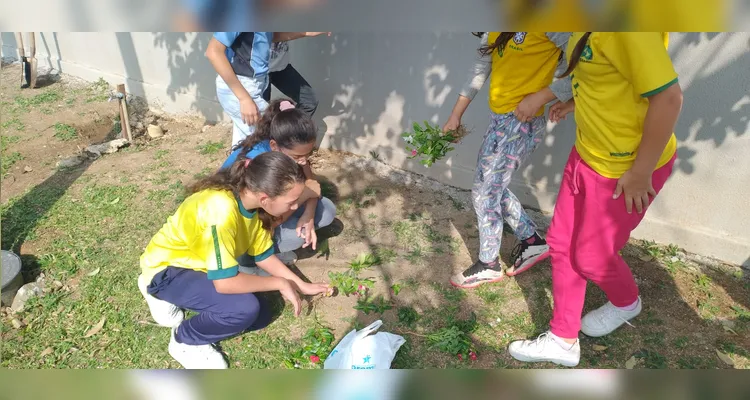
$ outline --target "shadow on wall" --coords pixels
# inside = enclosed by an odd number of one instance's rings
[[[405,154],[399,134],[411,128],[413,122],[426,120],[434,124],[443,124],[456,98],[456,93],[465,78],[477,44],[477,39],[468,33],[430,33],[410,34],[407,41],[401,34],[380,33],[376,35],[362,34],[335,34],[329,38],[293,42],[292,60],[314,87],[321,102],[317,116],[322,117],[329,134],[328,144],[334,148],[347,149],[363,154],[374,152],[391,161],[402,159]],[[460,145],[471,150],[452,153],[451,167],[465,170],[473,168],[475,155],[464,156],[478,150],[486,112],[486,94],[479,93],[475,106],[469,107],[464,120],[475,132]],[[452,171],[448,165],[442,163],[431,168],[449,179]],[[418,170],[419,163],[408,160],[397,166]],[[461,55],[456,54],[457,49],[461,49]]]
[[[170,79],[167,89],[167,94],[173,101],[179,96],[187,95],[195,99],[191,106],[192,110],[201,114],[207,122],[216,122],[222,118],[223,111],[216,99],[216,88],[215,83],[216,73],[205,55],[205,51],[211,38],[211,33],[202,32],[196,33],[161,32],[153,34],[155,47],[165,48],[168,52],[167,67],[170,71]],[[194,94],[189,92],[195,90]]]
[[[675,131],[678,139],[678,160],[675,168],[685,174],[692,174],[696,167],[694,158],[697,153],[694,146],[703,142],[713,142],[715,148],[722,146],[728,138],[746,136],[750,130],[750,81],[747,76],[750,59],[750,52],[746,51],[739,57],[729,63],[717,65],[715,56],[721,52],[724,47],[733,43],[727,39],[741,39],[741,34],[734,36],[724,33],[687,33],[673,53],[677,58],[683,51],[695,51],[691,48],[707,42],[711,44],[711,53],[695,59],[698,64],[690,64],[691,70],[696,72],[688,87],[683,86],[684,96],[683,110]],[[706,97],[707,93],[720,93],[720,96],[712,96],[710,102],[698,100]]]
[[[425,173],[464,188],[470,187],[477,153],[487,122],[487,87],[479,93],[462,120],[472,132],[444,162],[437,163],[428,171],[407,158],[400,134],[411,127],[413,121],[427,120],[442,125],[448,116],[476,54],[477,39],[468,33],[416,33],[405,39],[402,34],[336,34],[330,38],[318,40],[301,40],[293,43],[292,61],[312,84],[321,102],[317,116],[323,119],[328,133],[328,146],[361,154],[380,155],[395,166]],[[691,62],[678,66],[681,77],[688,68],[696,70],[694,79],[683,80],[685,104],[676,130],[679,144],[676,171],[689,175],[695,172],[697,147],[700,142],[713,142],[718,149],[729,138],[747,135],[750,111],[750,80],[741,78],[747,74],[745,65],[750,65],[750,51],[734,58],[715,57],[744,37],[739,34],[705,33],[673,34],[670,52],[676,60],[682,55],[703,63],[706,68],[698,68]],[[570,119],[552,128],[539,148],[515,179],[550,192],[556,192],[567,156],[574,142],[575,123]],[[532,196],[524,196],[527,205],[538,208],[539,204]],[[706,101],[706,94],[713,94],[710,101]]]

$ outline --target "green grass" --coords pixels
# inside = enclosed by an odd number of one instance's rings
[[[215,154],[219,152],[224,148],[224,144],[221,142],[216,142],[210,141],[206,143],[198,146],[197,149],[201,155],[210,155]]]
[[[10,146],[20,140],[19,136],[14,135],[12,136],[0,136],[0,176],[5,177],[16,162],[24,160],[24,156],[20,153],[16,151],[10,151]]]
[[[92,83],[83,89],[83,93],[86,97],[85,103],[104,102],[109,99],[110,86],[101,76],[98,80]]]
[[[56,123],[54,126],[54,137],[62,141],[69,141],[74,140],[79,137],[75,128],[69,125],[60,123]]]
[[[504,297],[501,289],[496,286],[484,285],[479,287],[475,290],[475,294],[483,300],[489,306],[499,306],[502,301]]]
[[[680,337],[675,338],[672,343],[673,346],[678,349],[683,349],[689,346],[690,340],[688,337],[684,336],[680,336]]]
[[[7,175],[12,167],[15,163],[24,159],[24,157],[18,152],[7,152],[2,154],[0,161],[0,170],[3,178]]]
[[[31,108],[35,108],[41,106],[61,101],[63,96],[57,89],[50,89],[30,97],[16,96],[15,101],[15,110],[19,111],[28,112]]]
[[[208,167],[204,167],[200,172],[195,174],[193,177],[194,179],[199,180],[197,179],[202,179],[211,175],[215,170],[215,169]]]
[[[14,129],[12,130],[19,131],[23,131],[25,127],[25,125],[21,120],[16,117],[13,118],[5,121],[1,125],[3,130]]]

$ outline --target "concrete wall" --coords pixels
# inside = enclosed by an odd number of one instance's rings
[[[324,134],[322,145],[367,156],[372,150],[390,164],[427,175],[452,185],[470,188],[476,156],[487,122],[486,87],[478,96],[464,117],[464,123],[474,131],[447,160],[428,169],[407,159],[400,133],[408,129],[414,120],[442,123],[449,113],[475,55],[477,39],[467,33],[339,33],[332,36],[293,41],[292,62],[316,89],[321,104],[316,115]],[[676,132],[679,141],[678,160],[674,175],[634,236],[679,245],[691,251],[750,266],[750,128],[750,33],[672,33],[670,48],[685,96],[685,104]],[[214,72],[202,53],[211,35],[171,33],[41,33],[37,39],[39,63],[91,81],[102,77],[111,83],[126,83],[129,91],[170,112],[200,114],[210,122],[224,118],[215,98]],[[549,124],[549,133],[531,161],[513,181],[513,190],[527,205],[545,210],[552,210],[564,163],[574,140],[574,121],[566,121],[556,126]],[[2,33],[3,56],[14,56],[15,40],[11,33]]]

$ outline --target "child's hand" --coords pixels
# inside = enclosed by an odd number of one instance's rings
[[[650,201],[650,196],[655,197],[657,193],[652,185],[652,178],[651,174],[641,175],[628,169],[620,178],[617,182],[617,186],[613,195],[613,199],[618,199],[624,192],[626,210],[628,214],[632,213],[633,204],[636,210],[641,215],[647,208]]]
[[[281,278],[284,282],[282,287],[279,291],[284,298],[289,301],[293,305],[294,309],[294,313],[295,317],[299,316],[301,309],[301,301],[296,288],[294,284],[290,281],[286,279]]]
[[[461,124],[461,120],[460,118],[453,115],[451,115],[448,120],[445,124],[442,129],[443,134],[447,134],[448,132],[457,130],[458,128]],[[453,142],[453,143],[457,143],[460,139],[461,138],[456,138]]]
[[[565,120],[567,115],[575,110],[575,103],[572,99],[567,102],[557,102],[553,104],[550,108],[549,113],[549,117],[550,121],[556,123],[561,120]]]
[[[333,289],[330,285],[322,283],[309,283],[303,282],[299,287],[301,293],[308,295],[312,295],[323,294],[326,296],[331,296],[333,293]]]
[[[299,220],[296,228],[297,236],[304,239],[304,243],[302,247],[305,248],[311,246],[313,250],[316,250],[317,242],[317,237],[314,226],[314,219],[309,217],[305,219],[304,213],[302,218]]]
[[[248,97],[248,98],[240,100],[240,112],[242,120],[245,124],[250,125],[255,125],[258,121],[260,117],[258,108],[256,104],[252,98]]]
[[[537,93],[533,93],[528,95],[521,101],[517,107],[514,112],[515,116],[519,121],[524,122],[530,122],[538,112],[544,105],[543,101]]]

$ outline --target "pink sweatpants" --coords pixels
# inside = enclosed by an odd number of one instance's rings
[[[618,180],[601,176],[584,162],[574,147],[566,165],[550,228],[547,235],[552,265],[553,297],[554,305],[551,332],[561,338],[577,338],[580,329],[587,279],[600,286],[614,306],[623,307],[633,304],[637,299],[639,292],[631,271],[619,253],[629,240],[631,231],[637,227],[645,214],[638,214],[634,208],[632,214],[627,213],[623,196],[616,200],[612,198]],[[652,177],[652,185],[658,194],[671,174],[675,157],[670,162],[655,171]]]

